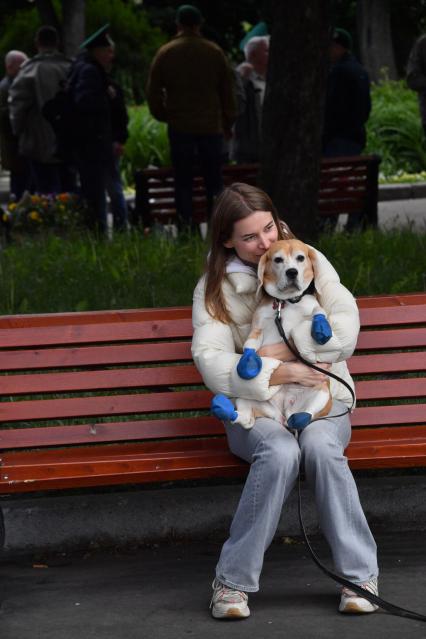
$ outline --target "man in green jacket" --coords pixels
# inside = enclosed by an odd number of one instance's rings
[[[192,227],[192,180],[194,163],[198,160],[204,179],[207,196],[208,215],[210,215],[215,197],[223,188],[221,170],[223,139],[231,137],[231,128],[236,116],[236,103],[233,73],[222,49],[202,36],[200,32],[202,17],[198,9],[190,5],[182,5],[177,11],[176,18],[178,33],[171,41],[159,49],[152,63],[146,91],[149,108],[155,118],[168,124],[168,131],[172,161],[175,171],[175,196],[179,225],[183,227]]]

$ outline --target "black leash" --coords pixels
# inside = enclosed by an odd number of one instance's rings
[[[306,533],[302,515],[301,484],[301,473],[299,468],[298,483],[298,512],[299,522],[304,542],[308,549],[312,559],[322,572],[338,583],[346,587],[360,596],[390,613],[399,616],[419,621],[426,622],[426,616],[400,607],[386,601],[367,590],[328,569],[319,559],[312,547]],[[295,357],[303,363],[308,366],[335,379],[341,383],[350,391],[352,398],[352,406],[342,413],[312,420],[310,424],[319,419],[331,419],[334,417],[339,417],[351,412],[355,402],[355,396],[353,390],[347,382],[338,376],[311,363],[304,359],[290,344],[284,332],[281,321],[281,305],[279,300],[275,322],[281,336],[286,345]],[[296,438],[299,432],[296,431]]]

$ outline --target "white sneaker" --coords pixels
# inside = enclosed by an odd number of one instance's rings
[[[360,614],[373,612],[377,610],[378,606],[363,598],[358,594],[352,591],[348,587],[343,587],[341,593],[341,598],[339,608],[339,612]],[[378,597],[378,581],[376,576],[367,582],[359,584],[363,589],[367,590]]]
[[[244,592],[232,589],[221,583],[218,579],[214,579],[212,584],[213,592],[212,598],[210,604],[211,611],[214,618],[221,619],[237,619],[246,618],[251,614],[247,603],[248,601],[248,595]]]

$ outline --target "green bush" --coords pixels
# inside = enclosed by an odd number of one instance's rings
[[[407,88],[405,82],[386,81],[372,87],[372,110],[367,127],[367,142],[366,153],[378,153],[382,158],[380,169],[385,176],[394,174],[400,171],[411,173],[416,173],[426,169],[426,143],[420,119],[417,97],[417,94]]]
[[[161,166],[168,166],[171,164],[168,138],[166,125],[154,119],[150,114],[147,105],[137,107],[131,107],[129,110],[129,137],[125,147],[125,153],[122,160],[122,168],[124,179],[127,184],[132,184],[134,180],[133,175],[135,170],[145,168],[150,165]]]

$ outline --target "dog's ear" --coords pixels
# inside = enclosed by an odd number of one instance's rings
[[[308,249],[308,258],[310,259],[312,266],[312,268],[315,276],[316,267],[316,263],[317,257],[315,249],[309,246]]]
[[[259,288],[263,286],[264,274],[265,269],[269,253],[269,251],[267,251],[260,259],[258,266],[258,270],[257,272],[259,283]]]

